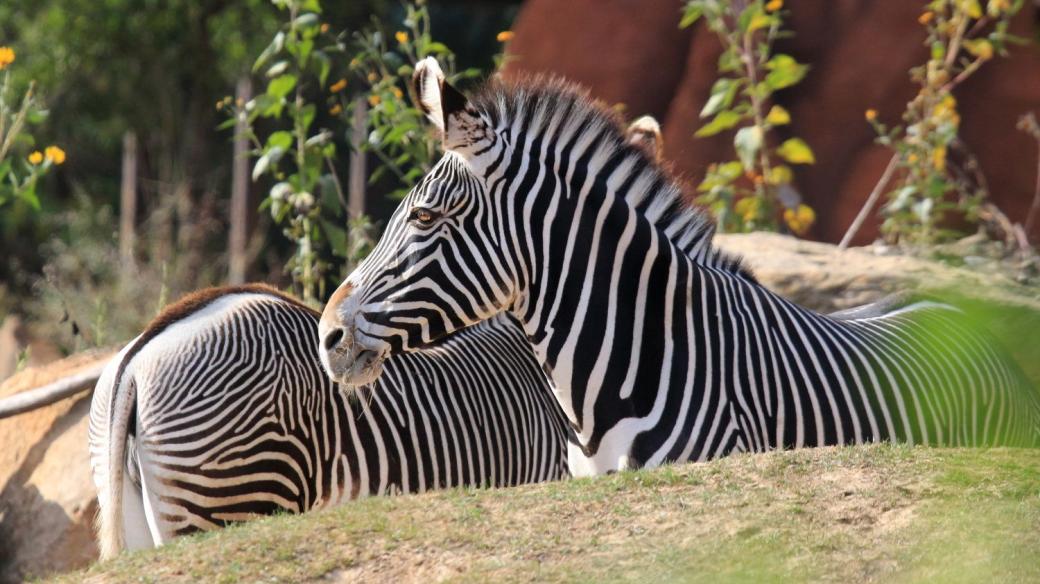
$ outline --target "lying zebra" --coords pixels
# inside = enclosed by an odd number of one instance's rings
[[[501,486],[563,478],[566,474],[565,426],[540,369],[517,325],[506,317],[463,331],[428,351],[389,361],[383,379],[353,399],[329,381],[322,371],[317,354],[317,313],[264,285],[204,290],[171,306],[109,364],[98,382],[91,406],[89,437],[92,466],[100,503],[99,530],[102,558],[110,557],[124,547],[139,548],[160,545],[171,537],[281,510],[300,512],[363,496],[455,486]]]
[[[734,258],[713,247],[713,222],[683,202],[680,189],[655,160],[628,144],[614,116],[563,81],[492,82],[469,99],[447,84],[432,57],[416,65],[414,84],[421,108],[441,133],[446,154],[403,200],[373,252],[340,286],[349,296],[333,295],[319,326],[322,362],[331,376],[343,383],[366,383],[378,378],[385,358],[419,349],[457,330],[508,311],[521,323],[578,438],[569,460],[575,475],[721,456],[731,452],[889,440],[938,445],[1040,445],[1040,397],[1010,357],[952,307],[927,302],[902,307],[881,314],[842,319],[811,312],[767,290]]]

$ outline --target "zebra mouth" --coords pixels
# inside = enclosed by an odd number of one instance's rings
[[[385,349],[370,348],[363,340],[341,328],[328,335],[320,351],[321,362],[330,378],[338,383],[354,386],[369,384],[375,381],[381,373],[387,354]]]
[[[344,385],[357,386],[370,384],[377,380],[382,372],[385,355],[377,350],[360,349],[346,354],[331,352],[327,353],[327,357],[323,359],[326,371],[333,380]]]

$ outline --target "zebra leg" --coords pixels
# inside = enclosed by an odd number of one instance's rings
[[[142,488],[135,484],[125,473],[122,480],[122,511],[121,516],[125,548],[133,550],[150,548],[154,546],[153,539],[146,516]]]

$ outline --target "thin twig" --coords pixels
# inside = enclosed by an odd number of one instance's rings
[[[853,222],[843,237],[838,247],[840,251],[846,249],[861,227],[864,222],[871,212],[877,201],[886,188],[898,166],[898,162],[899,158],[898,154],[894,154],[890,160],[881,177]]]
[[[334,183],[338,198],[345,214],[349,219],[349,206],[343,191],[340,179],[332,162],[331,158],[327,157],[325,159],[329,171]]]
[[[1027,236],[1031,233],[1038,214],[1040,214],[1040,124],[1038,124],[1034,114],[1031,112],[1020,118],[1018,125],[1019,129],[1029,134],[1037,141],[1038,149],[1036,184],[1033,199],[1024,224],[1024,231]]]

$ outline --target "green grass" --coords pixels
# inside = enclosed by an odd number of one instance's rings
[[[955,450],[873,446],[738,456],[706,464],[685,465],[512,489],[447,491],[415,496],[370,499],[310,515],[271,517],[221,531],[179,540],[161,549],[129,554],[60,579],[64,581],[346,581],[625,581],[754,582],[784,580],[853,582],[870,581],[921,582],[1040,581],[1040,450]]]

